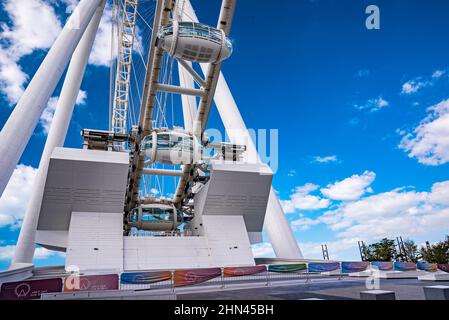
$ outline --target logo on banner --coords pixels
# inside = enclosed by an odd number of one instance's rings
[[[85,291],[89,290],[91,287],[91,281],[90,283],[89,279],[85,278],[81,278],[80,283],[80,290]]]
[[[22,283],[15,288],[14,292],[17,298],[24,298],[28,296],[31,291],[31,287],[30,285],[26,283]]]

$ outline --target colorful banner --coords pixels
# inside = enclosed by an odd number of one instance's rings
[[[341,265],[342,269],[342,273],[352,273],[365,271],[370,267],[370,263],[368,262],[342,262]]]
[[[58,293],[62,292],[63,283],[61,278],[55,278],[53,279],[36,280],[28,281],[16,282],[8,283],[4,283],[1,285],[0,296],[0,300],[21,300],[40,299],[42,293]]]
[[[83,291],[97,291],[114,290],[118,290],[119,286],[118,281],[119,279],[117,274],[108,274],[106,275],[98,275],[78,276],[74,275],[65,278],[64,283],[64,292]]]
[[[288,264],[286,265],[269,265],[268,267],[268,271],[271,272],[283,273],[296,272],[303,272],[307,271],[307,265],[305,264]]]
[[[417,265],[416,264],[418,270],[420,270],[430,272],[436,272],[438,271],[438,267],[437,264],[425,262],[418,262]]]
[[[439,264],[437,265],[439,270],[449,273],[449,264]]]
[[[371,262],[371,265],[373,269],[376,269],[382,271],[393,271],[394,269],[394,267],[393,262],[388,262],[374,261],[376,262]]]
[[[261,265],[263,266],[240,267],[228,267],[224,268],[223,273],[225,277],[236,277],[241,276],[252,275],[265,272],[267,270],[265,265]]]
[[[202,283],[214,278],[221,276],[221,268],[212,268],[208,269],[200,269],[178,270],[174,271],[174,287],[187,286]]]
[[[340,263],[336,262],[334,263],[308,263],[308,272],[315,273],[328,272],[338,270],[340,269]]]
[[[170,271],[156,271],[152,272],[140,272],[126,273],[122,273],[120,279],[121,284],[151,284],[159,282],[171,280],[171,276],[172,276]]]
[[[416,264],[411,262],[394,262],[394,270],[397,271],[404,271],[402,272],[409,271],[416,271]]]

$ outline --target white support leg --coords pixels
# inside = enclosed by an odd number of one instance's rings
[[[70,122],[78,94],[95,38],[104,8],[106,0],[102,0],[87,28],[72,57],[52,122],[40,162],[39,168],[35,179],[32,194],[27,209],[12,263],[12,266],[22,263],[32,263],[35,247],[35,237],[48,169],[50,158],[54,148],[63,146]]]
[[[238,143],[242,141],[242,135],[247,145],[248,161],[261,161],[257,150],[240,113],[230,90],[222,73],[219,78],[215,94],[215,101],[221,118],[232,143]],[[303,256],[285,216],[284,212],[272,187],[270,194],[265,220],[264,226],[270,238],[276,256],[280,258],[301,259]],[[198,22],[196,14],[189,0],[185,0],[184,15],[184,20]],[[207,74],[208,68],[208,64],[202,64],[201,67],[204,74]]]
[[[102,0],[81,0],[36,73],[0,133],[0,196],[1,196],[27,144],[33,133],[41,115],[46,106],[49,99],[61,77],[76,47],[85,31],[95,12]]]
[[[191,133],[193,129],[193,125],[197,111],[197,101],[195,96],[181,95],[182,102],[182,106],[184,122],[185,130]],[[180,83],[181,86],[190,89],[195,89],[194,81],[193,78],[187,70],[178,62],[178,68]],[[188,64],[191,66],[191,62],[184,62]]]

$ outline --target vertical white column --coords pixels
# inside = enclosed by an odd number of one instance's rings
[[[42,113],[46,106],[49,99],[68,64],[69,60],[100,3],[103,0],[81,0],[70,18],[66,24],[34,76],[0,133],[0,196],[1,196],[29,140],[32,135]],[[40,27],[36,22],[36,28]]]
[[[54,148],[63,146],[82,81],[95,38],[105,5],[106,0],[101,0],[101,4],[97,8],[95,13],[73,54],[67,73],[46,142],[35,179],[32,194],[27,209],[12,262],[12,268],[15,264],[26,263],[32,263],[35,249],[35,237],[43,196],[50,158]]]
[[[261,161],[255,145],[250,135],[231,92],[223,75],[224,74],[220,74],[215,94],[215,102],[221,118],[230,139],[232,143],[240,143],[245,140],[247,147],[248,161]],[[280,204],[274,189],[271,188],[264,225],[269,237],[276,256],[280,258],[299,259],[303,258],[302,254]],[[184,15],[184,20],[198,22],[196,14],[189,0],[185,0]],[[202,64],[201,67],[204,74],[207,74],[208,64]]]

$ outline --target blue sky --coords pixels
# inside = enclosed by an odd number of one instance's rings
[[[327,243],[331,257],[341,259],[358,259],[357,239],[372,242],[384,237],[402,236],[419,242],[442,240],[449,229],[449,38],[446,16],[449,8],[448,1],[406,1],[397,0],[379,1],[333,0],[269,1],[244,0],[238,2],[231,38],[235,47],[233,55],[222,67],[248,128],[279,129],[279,167],[274,182],[302,250],[307,257],[317,258],[321,257],[320,244]],[[37,0],[17,1],[5,0],[0,10],[0,128],[5,123],[24,87],[39,65],[66,17],[66,6],[71,0]],[[0,269],[5,268],[15,244],[34,175],[46,137],[46,132],[59,91],[59,85],[17,168],[12,182],[0,201]],[[66,141],[66,147],[80,147],[81,139],[79,133],[82,128],[108,129],[109,76],[107,40],[109,32],[105,15],[85,78]],[[220,1],[192,1],[202,22],[216,24]],[[365,26],[365,8],[372,3],[378,5],[381,12],[381,30],[367,30]],[[36,263],[40,265],[63,263],[63,257],[39,248]],[[255,248],[257,255],[271,255],[272,251],[267,240]],[[212,110],[209,127],[222,128],[217,111]],[[143,1],[141,14],[146,17],[150,12],[151,1]],[[141,42],[144,49],[148,41],[145,26],[141,25]],[[47,15],[39,25],[34,25],[33,14]],[[136,74],[142,76],[142,66],[136,64]],[[20,2],[35,5],[34,12]]]

